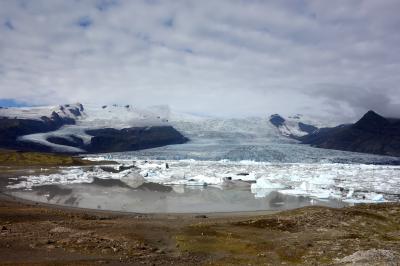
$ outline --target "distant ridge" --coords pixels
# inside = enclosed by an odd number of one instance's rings
[[[280,114],[272,114],[269,118],[269,122],[278,129],[278,130],[283,136],[296,139],[299,137],[312,133],[318,130],[316,121],[312,121],[304,120],[303,116],[300,114],[288,117],[287,119],[283,118]]]
[[[359,121],[354,124],[346,125],[342,125],[332,128],[322,128],[313,133],[297,138],[301,141],[306,144],[321,148],[342,150],[349,151],[376,154],[394,156],[400,156],[400,119],[393,119],[385,118],[370,109]]]

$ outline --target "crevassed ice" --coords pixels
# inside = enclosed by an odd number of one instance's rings
[[[225,160],[219,161],[170,160],[138,160],[133,163],[137,166],[117,173],[113,173],[102,170],[99,165],[88,169],[76,167],[63,168],[59,173],[45,175],[22,177],[19,183],[9,185],[8,188],[15,188],[30,189],[34,186],[53,184],[92,183],[94,178],[113,179],[118,179],[129,185],[145,181],[168,185],[181,185],[198,187],[215,186],[222,188],[226,186],[246,186],[254,193],[255,197],[263,197],[272,191],[277,191],[284,194],[301,195],[322,199],[335,198],[351,202],[371,202],[391,200],[399,200],[400,188],[400,166],[351,164],[322,163],[271,163],[247,161],[234,162]],[[118,160],[122,164],[132,164],[132,160]],[[119,169],[119,165],[114,165],[115,169]],[[108,158],[96,158],[103,160]]]

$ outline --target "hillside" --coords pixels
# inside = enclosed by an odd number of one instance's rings
[[[389,119],[381,116],[373,111],[369,111],[358,121],[354,124],[340,126],[332,128],[323,128],[313,133],[299,138],[303,143],[312,145],[320,148],[333,149],[358,152],[394,156],[400,156],[400,119]]]
[[[21,150],[69,153],[80,153],[115,152],[157,147],[165,145],[183,143],[188,140],[164,119],[147,111],[134,108],[130,105],[120,106],[116,105],[110,106],[84,106],[80,104],[23,108],[0,108],[0,148],[5,148]]]

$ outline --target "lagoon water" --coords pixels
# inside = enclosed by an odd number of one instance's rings
[[[54,172],[31,175],[13,180],[8,187],[9,193],[22,198],[38,201],[77,207],[121,211],[151,213],[184,213],[249,211],[290,209],[310,205],[320,205],[338,207],[361,202],[375,202],[398,201],[400,193],[400,162],[398,158],[313,148],[275,135],[260,122],[261,127],[250,130],[231,126],[241,122],[235,121],[228,124],[214,126],[195,124],[179,124],[175,126],[192,139],[189,143],[139,151],[108,154],[84,155],[91,160],[102,160],[117,161],[118,165],[96,166],[87,168],[75,167],[61,168]]]

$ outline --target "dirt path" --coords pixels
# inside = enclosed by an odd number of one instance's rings
[[[82,210],[64,209],[19,201],[4,195],[0,196],[0,265],[87,265],[98,264],[117,265],[121,264],[138,265],[313,265],[345,265],[356,262],[360,265],[397,265],[400,260],[400,204],[361,205],[342,209],[311,207],[262,216],[234,215],[215,215],[208,217],[189,215],[138,215]]]

